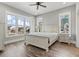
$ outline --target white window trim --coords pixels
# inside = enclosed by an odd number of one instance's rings
[[[27,18],[26,16],[15,13],[7,11],[5,13],[5,36],[7,37],[20,36],[24,36],[25,34],[25,21],[24,24],[24,34],[18,34],[18,25],[17,23],[18,17],[22,17]],[[16,31],[17,31],[14,35],[9,36],[7,32],[7,25],[8,27],[7,22],[7,15],[11,15],[16,16],[16,29],[17,27]]]
[[[69,16],[69,33],[64,33],[67,34],[71,34],[71,12],[66,12],[64,13],[60,13],[59,16],[59,33],[61,33],[61,21],[60,16],[62,16],[68,14]]]

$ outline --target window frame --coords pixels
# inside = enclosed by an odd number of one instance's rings
[[[23,17],[24,18],[26,17],[24,16],[18,15],[17,19],[18,17],[17,23],[17,34],[20,35],[24,35],[25,33],[25,18],[24,21],[24,25],[23,28],[24,26],[23,30],[24,28],[24,33],[22,34],[18,34],[18,26],[20,26],[22,25],[18,25],[18,22],[19,18]]]
[[[16,17],[16,20],[17,20],[17,18],[14,13],[11,12],[6,12],[6,14],[5,14],[5,33],[6,33],[6,37],[12,37],[12,36],[16,36],[17,35],[17,33],[14,33],[15,34],[10,36],[10,34],[8,33],[8,29],[7,28],[8,27],[8,24],[7,24],[7,15],[12,15]],[[15,25],[16,26],[17,24]],[[17,23],[17,22],[16,22]]]
[[[63,33],[61,31],[61,16],[68,15],[69,15],[69,21],[68,19],[69,23],[69,32],[65,34],[71,34],[71,12],[66,12],[64,13],[60,13],[59,16],[59,33]]]
[[[25,19],[27,19],[27,16],[22,15],[18,14],[12,12],[6,11],[5,18],[5,36],[8,37],[18,36],[22,36],[26,34],[25,29]],[[8,31],[7,28],[8,27],[7,20],[7,15],[12,15],[16,17],[16,33],[15,34],[10,36],[8,32],[6,31]],[[24,33],[22,34],[18,34],[18,18],[20,17],[24,17]]]

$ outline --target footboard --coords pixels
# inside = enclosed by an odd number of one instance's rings
[[[40,48],[42,48],[48,51],[48,45],[49,47],[48,43],[48,39],[49,38],[40,36],[32,35],[27,35],[26,42],[26,44],[30,44],[36,46]]]

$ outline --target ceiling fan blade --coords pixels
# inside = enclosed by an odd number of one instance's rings
[[[30,4],[30,6],[35,6],[37,4]]]
[[[39,5],[37,5],[37,11],[39,9]]]
[[[48,6],[40,5],[41,6],[46,8]]]

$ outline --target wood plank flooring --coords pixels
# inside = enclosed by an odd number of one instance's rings
[[[44,50],[31,45],[27,45],[27,46],[24,45],[24,41],[20,42],[19,42],[11,44],[6,45],[5,50],[2,52],[0,52],[0,57],[79,57],[79,48],[76,48],[74,45],[70,45],[58,42],[55,43],[50,47],[48,52],[47,52]]]

